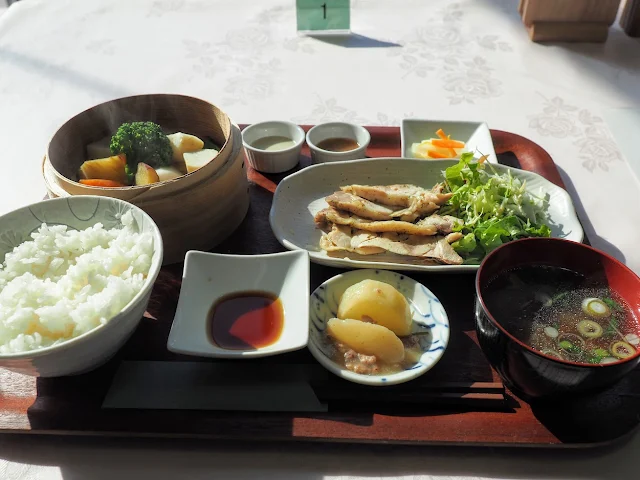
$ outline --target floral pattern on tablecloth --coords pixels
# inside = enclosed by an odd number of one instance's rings
[[[638,184],[601,117],[608,108],[637,108],[640,103],[638,41],[625,36],[614,23],[605,45],[539,45],[531,43],[519,17],[515,0],[351,0],[353,32],[374,41],[366,48],[348,48],[296,34],[294,0],[31,0],[17,2],[0,14],[0,160],[10,174],[0,175],[0,215],[42,199],[45,193],[41,164],[49,139],[66,119],[96,104],[125,95],[166,92],[198,96],[221,106],[237,124],[280,118],[307,124],[340,119],[370,125],[398,125],[403,117],[485,121],[492,127],[526,136],[549,152],[561,171],[592,244],[622,259],[640,274]],[[601,458],[576,460],[535,453],[534,457],[495,450],[491,455],[424,450],[375,456],[368,450],[290,452],[198,449],[177,445],[158,450],[133,443],[122,446],[39,439],[6,438],[0,458],[0,479],[51,480],[103,477],[174,478],[199,477],[265,478],[385,479],[534,478],[600,478],[637,476],[635,456],[640,446],[640,436]],[[4,371],[1,388],[30,392],[36,380]],[[0,248],[10,248],[27,238],[12,226],[0,232]],[[116,224],[116,209],[104,221]],[[337,72],[354,81],[335,81]],[[380,48],[383,41],[401,46]],[[40,224],[33,216],[29,230]],[[610,203],[611,191],[616,194],[616,205]],[[635,135],[631,128],[620,135]]]
[[[458,3],[452,3],[443,8],[435,17],[425,20],[425,26],[416,28],[413,34],[404,44],[403,49],[389,49],[389,56],[399,57],[399,66],[404,72],[402,79],[415,75],[422,78],[437,76],[452,106],[462,103],[474,104],[478,101],[483,101],[503,95],[502,81],[495,77],[494,69],[486,59],[483,50],[506,52],[512,52],[511,45],[497,34],[474,36],[463,23],[465,12]]]
[[[577,150],[577,155],[582,161],[582,166],[593,173],[597,168],[605,172],[609,170],[611,163],[622,160],[622,154],[615,143],[609,130],[603,122],[602,118],[594,115],[587,109],[581,109],[576,106],[567,104],[563,99],[558,96],[548,99],[543,96],[544,104],[541,113],[530,116],[529,126],[535,129],[541,136],[550,136],[559,139],[571,139]]]

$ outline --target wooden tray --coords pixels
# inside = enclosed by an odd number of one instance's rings
[[[209,360],[171,354],[165,346],[179,295],[182,265],[173,265],[162,270],[154,289],[148,311],[134,335],[114,359],[96,371],[81,376],[53,379],[35,379],[0,370],[0,432],[70,435],[110,435],[160,437],[196,437],[231,440],[324,441],[330,442],[462,445],[587,447],[605,444],[625,438],[636,429],[640,420],[640,370],[636,370],[612,389],[595,396],[582,398],[577,403],[529,405],[506,391],[478,347],[474,327],[474,274],[410,274],[413,278],[427,285],[442,301],[448,313],[451,325],[451,339],[447,352],[435,368],[419,379],[400,386],[380,388],[353,385],[327,373],[306,350],[257,361],[295,364],[309,372],[309,381],[318,398],[330,406],[327,413],[268,413],[201,410],[105,409],[101,404],[122,361],[205,362]],[[248,216],[238,230],[214,251],[225,253],[251,254],[283,251],[269,228],[268,217],[273,191],[284,175],[263,175],[249,169],[251,204]],[[491,131],[499,162],[539,173],[558,185],[564,185],[551,158],[541,147],[520,136],[500,131]],[[394,127],[369,127],[372,138],[368,156],[398,156],[400,152],[399,129]],[[341,270],[311,264],[311,290]],[[309,165],[308,151],[305,147],[301,165]]]

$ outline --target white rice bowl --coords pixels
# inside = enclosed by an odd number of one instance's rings
[[[83,195],[42,201],[0,216],[0,357],[0,366],[19,373],[47,377],[78,374],[94,369],[111,358],[134,332],[143,317],[163,261],[163,243],[159,229],[151,217],[137,206],[112,197]]]
[[[153,237],[150,232],[135,232],[132,212],[128,211],[121,217],[123,228],[106,229],[99,223],[80,231],[70,229],[65,225],[43,225],[31,235],[32,239],[21,244],[6,256],[0,268],[0,354],[20,353],[58,344],[83,334],[107,322],[121,311],[141,289],[150,270],[153,251]]]

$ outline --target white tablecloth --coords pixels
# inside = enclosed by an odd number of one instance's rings
[[[120,96],[154,92],[182,93],[201,97],[222,106],[238,124],[270,119],[290,119],[304,124],[338,119],[369,125],[397,125],[403,117],[483,120],[492,128],[507,130],[532,138],[550,152],[557,163],[591,241],[640,272],[639,225],[640,188],[625,156],[602,117],[612,108],[636,108],[640,102],[640,44],[614,28],[606,45],[539,45],[530,43],[518,16],[515,0],[410,1],[352,0],[352,29],[355,34],[347,44],[296,35],[294,1],[122,0],[22,0],[0,16],[0,214],[44,197],[40,163],[50,137],[67,118],[97,103]],[[225,449],[207,444],[84,441],[1,437],[0,478],[160,478],[344,478],[349,475],[377,478],[396,476],[411,478],[427,471],[434,478],[612,478],[637,471],[633,451],[640,447],[640,436],[623,448],[601,455],[560,454],[438,449],[380,451],[319,446],[277,449],[260,447]]]

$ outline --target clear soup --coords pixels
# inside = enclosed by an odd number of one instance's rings
[[[588,364],[603,364],[621,361],[634,355],[640,346],[640,325],[635,314],[624,301],[599,280],[562,268],[544,265],[528,265],[504,271],[489,281],[484,290],[483,296],[486,306],[495,319],[513,335],[523,342],[546,355],[563,360]]]

